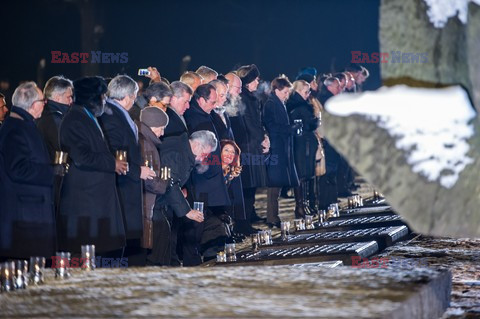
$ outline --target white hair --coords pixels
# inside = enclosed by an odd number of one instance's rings
[[[202,130],[191,133],[190,140],[194,141],[198,141],[203,147],[207,147],[211,148],[211,152],[213,152],[216,150],[218,141],[214,133],[210,131],[206,130]]]
[[[12,99],[12,104],[27,111],[31,108],[32,104],[36,101],[39,100],[41,95],[37,89],[38,88],[35,82],[29,81],[19,85],[14,92]]]
[[[139,89],[138,84],[130,77],[126,75],[118,75],[112,79],[108,85],[108,91],[107,95],[112,99],[119,100],[123,100],[127,96],[136,95]]]

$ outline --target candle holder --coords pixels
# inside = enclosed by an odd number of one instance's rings
[[[251,238],[252,250],[255,252],[257,252],[259,249],[260,244],[261,246],[261,239],[259,233],[254,233],[256,234],[251,234]]]
[[[25,289],[28,285],[28,261],[26,260],[16,260],[15,263],[15,270],[16,268],[15,277],[15,288],[18,289]]]
[[[55,278],[62,279],[64,279],[70,277],[69,267],[71,254],[68,252],[57,252],[56,254],[57,260],[58,258],[57,264],[55,270]]]
[[[15,262],[13,261],[8,261],[0,264],[0,283],[1,281],[0,291],[5,292],[11,291],[15,289],[15,276],[14,278],[15,270]]]
[[[287,241],[290,234],[290,222],[288,221],[283,221],[285,222],[281,222],[281,238],[283,241]]]
[[[324,210],[319,210],[318,213],[318,221],[320,226],[324,224],[323,223],[326,221],[326,211]]]
[[[153,153],[151,152],[146,152],[146,154],[144,156],[144,166],[148,167],[152,170],[154,170],[153,157]]]
[[[126,150],[118,150],[115,152],[116,160],[124,161],[127,162],[127,172],[129,171],[129,167],[128,163],[127,152]]]
[[[81,253],[82,269],[85,270],[90,271],[95,269],[96,268],[95,259],[95,245],[82,245],[81,248]]]
[[[59,165],[66,164],[67,162],[68,157],[68,153],[66,152],[60,151],[56,151],[55,154],[54,163],[55,165]]]
[[[41,257],[35,256],[37,257],[30,257],[29,272],[29,279],[30,283],[37,285],[39,284],[43,284],[44,282],[44,276],[45,264],[46,262],[45,257]]]
[[[295,232],[302,230],[304,230],[305,229],[304,224],[304,220],[302,219],[294,219],[294,228]]]
[[[220,263],[226,262],[227,261],[226,256],[224,251],[221,251],[217,253],[217,257],[216,261]]]
[[[313,216],[311,215],[306,215],[305,218],[305,228],[308,229],[314,229],[315,227],[313,223]]]
[[[235,247],[235,243],[231,243],[229,244],[225,244],[225,251],[226,259],[228,262],[232,262],[236,261],[236,254]]]
[[[193,205],[193,209],[196,210],[197,210],[203,213],[204,211],[204,203],[202,202],[194,202]]]

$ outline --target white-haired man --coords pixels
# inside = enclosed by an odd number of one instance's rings
[[[105,113],[100,117],[99,121],[104,133],[106,141],[113,155],[118,151],[127,151],[127,156],[128,168],[123,175],[117,175],[117,187],[119,194],[120,203],[126,224],[125,222],[127,244],[125,249],[124,256],[129,258],[129,265],[144,265],[146,261],[146,257],[145,253],[141,248],[141,244],[140,240],[143,233],[142,210],[142,184],[141,180],[152,179],[156,173],[144,164],[138,139],[138,128],[131,118],[128,112],[133,106],[138,90],[138,85],[133,79],[125,75],[119,75],[112,79],[109,84],[107,93],[108,97]]]
[[[0,260],[8,258],[25,259],[31,256],[40,256],[51,257],[55,251],[56,237],[55,217],[52,202],[53,171],[47,148],[40,134],[35,125],[34,120],[39,118],[43,110],[45,103],[43,94],[34,82],[25,82],[18,87],[13,94],[11,112],[3,124],[0,134]]]

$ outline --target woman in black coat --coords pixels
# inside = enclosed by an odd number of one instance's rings
[[[268,157],[269,141],[262,123],[262,114],[260,101],[254,94],[258,86],[260,73],[255,64],[240,67],[237,72],[238,77],[242,80],[242,91],[240,94],[240,101],[238,104],[238,114],[230,118],[235,141],[241,149],[243,170],[241,176],[244,198],[247,225],[238,231],[247,233],[252,231],[252,227],[248,223],[252,218],[257,217],[254,206],[256,189],[267,185],[267,179],[266,166],[265,162]]]
[[[301,124],[290,124],[290,120],[284,103],[289,96],[292,85],[287,77],[277,77],[271,82],[272,92],[264,107],[264,123],[270,138],[270,158],[267,167],[269,189],[267,195],[267,223],[272,226],[279,226],[280,220],[278,216],[278,198],[282,187],[297,187],[299,183],[295,166],[293,152],[293,142],[292,138],[297,129],[301,128]]]
[[[294,155],[297,172],[300,182],[300,186],[294,189],[296,204],[295,212],[297,216],[305,215],[305,199],[304,195],[307,191],[306,183],[313,179],[315,175],[316,154],[318,147],[318,140],[314,132],[318,128],[319,120],[315,116],[313,106],[307,101],[310,94],[310,84],[303,80],[298,80],[293,83],[294,91],[287,103],[287,109],[291,109],[290,116],[290,120],[301,120],[303,125],[302,129],[303,133],[299,136],[295,136],[294,141]]]
[[[13,96],[13,103],[21,106],[12,106],[10,115],[3,124],[0,130],[0,260],[6,258],[18,258],[25,259],[31,256],[44,256],[49,258],[55,253],[55,222],[52,193],[53,179],[53,171],[47,147],[34,122],[34,118],[38,118],[42,111],[44,103],[42,93],[33,82],[27,82],[20,85],[16,90]],[[21,95],[22,99],[16,99]]]
[[[60,250],[69,251],[76,253],[80,252],[81,245],[95,244],[97,253],[115,252],[118,256],[125,244],[125,227],[116,187],[115,173],[126,174],[127,162],[117,160],[110,152],[96,118],[103,114],[105,102],[104,98],[107,88],[102,78],[98,77],[88,77],[75,81],[75,104],[65,116],[60,127],[60,141],[62,150],[68,152],[70,160],[69,173],[65,176],[62,188],[58,220]]]

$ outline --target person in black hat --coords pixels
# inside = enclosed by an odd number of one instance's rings
[[[259,218],[255,211],[255,198],[256,188],[267,186],[267,176],[265,162],[268,157],[270,142],[265,129],[262,123],[262,115],[261,105],[259,100],[254,93],[258,88],[260,72],[255,64],[241,66],[237,71],[237,76],[242,80],[242,91],[240,94],[240,103],[244,105],[245,109],[236,116],[231,118],[231,124],[235,139],[242,152],[241,160],[243,167],[241,178],[243,187],[246,219],[248,221],[253,221],[264,220]],[[255,230],[249,225],[237,230],[245,234],[253,233]]]
[[[65,116],[60,127],[60,142],[62,151],[68,153],[70,168],[64,179],[62,189],[57,219],[59,244],[59,250],[80,253],[81,245],[92,244],[96,246],[97,255],[121,257],[123,248],[125,244],[125,226],[117,193],[115,173],[124,174],[128,168],[125,161],[118,160],[112,155],[104,138],[104,134],[97,120],[104,112],[107,85],[102,77],[85,77],[74,82],[75,101],[69,112]]]

